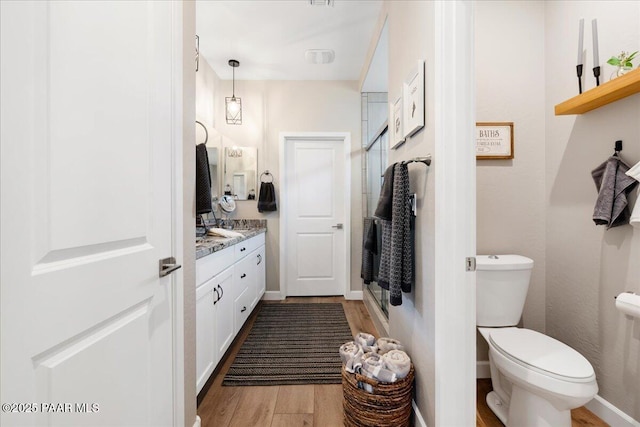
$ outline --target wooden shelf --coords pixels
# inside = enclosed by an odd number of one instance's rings
[[[634,69],[626,74],[580,94],[555,106],[555,115],[565,115],[582,114],[608,104],[640,92],[640,69]]]

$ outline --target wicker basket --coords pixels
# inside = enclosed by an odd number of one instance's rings
[[[344,425],[350,427],[394,427],[409,426],[411,421],[412,399],[414,376],[414,368],[412,363],[408,376],[393,383],[383,383],[359,374],[351,374],[342,369]],[[370,385],[373,390],[372,394],[359,387],[359,384],[364,385],[365,383]]]

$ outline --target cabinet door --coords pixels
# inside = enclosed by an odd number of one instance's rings
[[[213,371],[218,360],[216,349],[214,324],[215,320],[215,309],[214,304],[217,298],[215,290],[215,276],[196,289],[196,377],[197,393],[201,390],[204,385]]]
[[[255,307],[258,302],[264,294],[267,282],[266,275],[265,263],[264,254],[264,246],[260,246],[254,253],[253,259],[255,266],[255,277],[254,281],[255,289],[253,302],[251,304],[251,308]]]
[[[221,359],[235,337],[233,308],[234,306],[233,287],[234,277],[234,268],[229,268],[214,278],[216,281],[216,288],[220,295],[219,299],[216,303],[215,320],[216,346],[216,352],[217,358],[216,362]]]

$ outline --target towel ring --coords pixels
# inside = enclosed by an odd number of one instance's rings
[[[267,170],[265,170],[260,176],[260,181],[264,183],[273,183],[273,175]],[[271,180],[269,181],[263,181],[263,176],[266,175],[267,177],[271,177]]]
[[[197,120],[196,119],[196,124],[198,124],[202,126],[205,132],[205,141],[202,143],[206,144],[208,140],[208,131],[205,125],[199,121]],[[196,145],[198,145],[197,143]]]

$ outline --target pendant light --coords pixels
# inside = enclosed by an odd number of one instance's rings
[[[225,101],[226,119],[227,124],[242,125],[242,109],[241,98],[235,96],[235,68],[239,67],[240,63],[236,60],[232,59],[227,62],[233,68],[232,93],[232,97],[225,97]]]

